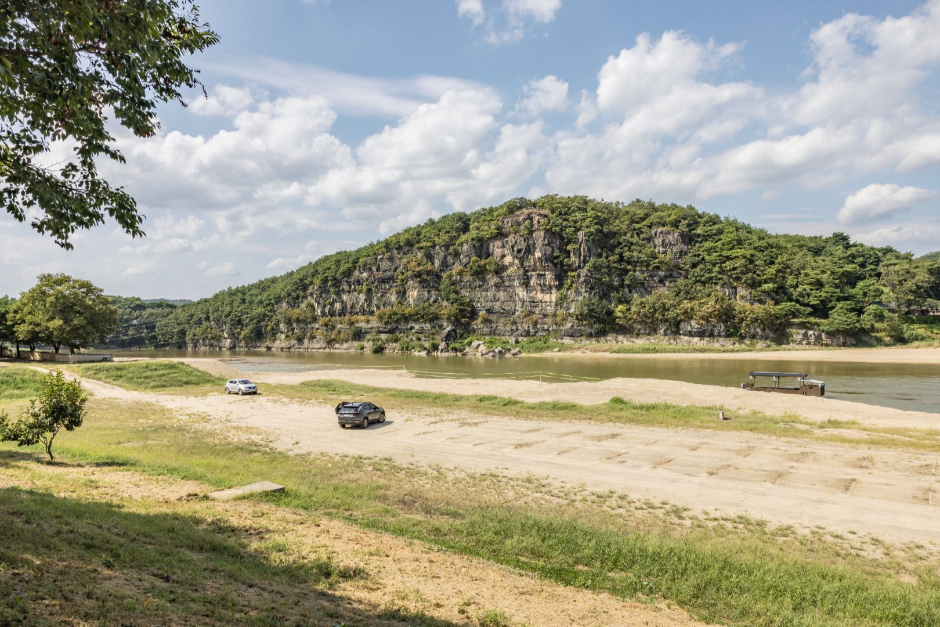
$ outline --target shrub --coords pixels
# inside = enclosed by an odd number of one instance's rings
[[[385,352],[386,346],[384,342],[380,340],[381,341],[376,341],[372,343],[371,349],[371,353],[376,354],[380,354]]]
[[[886,321],[886,317],[888,313],[885,308],[877,305],[869,305],[863,312],[860,321],[861,326],[868,330],[874,330],[876,326],[880,325]]]
[[[465,267],[465,271],[470,275],[474,277],[480,277],[488,275],[495,275],[501,273],[503,268],[499,261],[492,257],[482,260],[476,257],[472,257]]]
[[[42,381],[38,399],[32,400],[17,422],[11,423],[6,413],[0,414],[0,441],[11,441],[20,446],[27,446],[42,443],[50,460],[54,460],[52,449],[53,441],[62,428],[71,431],[82,425],[87,397],[81,388],[80,381],[66,381],[61,372],[57,371],[48,374]]]
[[[838,303],[830,310],[828,319],[823,321],[820,325],[820,330],[826,333],[833,333],[850,335],[859,331],[859,317],[851,303],[845,302]]]
[[[576,307],[574,314],[577,321],[590,327],[594,333],[603,333],[609,330],[613,326],[614,320],[614,312],[609,303],[599,298],[585,298],[580,301]]]

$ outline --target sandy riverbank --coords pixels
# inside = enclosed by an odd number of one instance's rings
[[[275,447],[295,454],[326,453],[388,457],[400,463],[417,463],[518,476],[540,476],[560,485],[598,491],[611,490],[729,515],[743,514],[808,529],[818,525],[841,532],[869,533],[894,541],[935,542],[940,518],[937,453],[731,432],[547,420],[524,420],[488,415],[485,411],[443,410],[432,406],[406,409],[387,406],[388,421],[367,429],[338,429],[332,403],[282,399],[272,387],[256,398],[221,395],[197,396],[136,392],[86,379],[85,387],[96,396],[131,402],[155,402],[205,426],[234,425],[253,428]],[[452,379],[421,379],[402,372],[348,370],[303,373],[269,373],[251,377],[262,383],[294,383],[311,379],[339,379],[370,385],[437,392],[504,395],[529,400],[568,400],[585,403],[599,402],[615,395],[637,399],[704,404],[724,398],[726,408],[740,403],[750,409],[796,411],[807,418],[853,418],[867,424],[929,427],[940,420],[938,416],[835,401],[759,393],[663,381],[614,380],[601,383],[543,384],[531,381]],[[228,372],[231,367],[213,360],[195,360],[192,364],[208,371]]]
[[[250,375],[255,382],[274,384],[296,384],[304,381],[337,379],[361,385],[440,393],[505,396],[529,402],[562,401],[584,404],[605,403],[615,396],[641,403],[664,403],[712,406],[734,411],[758,411],[772,415],[796,415],[811,421],[852,420],[868,426],[928,429],[940,429],[940,415],[923,412],[906,411],[840,400],[755,392],[734,388],[655,379],[635,379],[617,378],[599,382],[549,383],[527,380],[458,378],[449,379],[423,378],[407,372],[383,370],[332,369],[293,373],[256,372]],[[192,360],[191,365],[203,369],[217,368],[204,360]]]
[[[387,407],[388,421],[366,429],[338,429],[332,404],[280,398],[273,392],[256,397],[216,395],[196,396],[135,392],[87,379],[83,383],[96,396],[134,402],[156,402],[199,423],[231,433],[224,425],[249,427],[276,448],[296,454],[325,453],[387,457],[397,461],[504,474],[515,477],[539,476],[554,484],[595,491],[613,490],[644,498],[727,515],[747,515],[808,530],[818,525],[840,532],[870,533],[888,540],[925,542],[937,551],[936,530],[940,524],[940,496],[937,492],[937,454],[895,449],[881,449],[733,432],[503,418],[470,411],[408,410]],[[427,381],[439,387],[452,381]]]

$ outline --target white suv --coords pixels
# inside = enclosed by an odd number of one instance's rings
[[[249,394],[257,394],[257,386],[248,380],[246,379],[231,379],[226,382],[225,389],[226,394],[236,393],[240,395]]]

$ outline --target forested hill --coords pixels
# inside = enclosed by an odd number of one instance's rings
[[[680,206],[638,201],[627,204],[574,197],[545,196],[537,200],[517,199],[476,212],[448,214],[356,250],[326,256],[295,271],[180,306],[157,305],[146,337],[123,329],[122,342],[163,346],[302,347],[361,340],[367,333],[425,334],[426,338],[449,326],[458,335],[578,335],[611,333],[756,337],[784,341],[794,321],[832,333],[856,334],[866,330],[912,340],[903,315],[933,312],[940,306],[940,260],[930,256],[918,259],[889,247],[870,247],[839,233],[827,237],[772,234],[735,220]]]

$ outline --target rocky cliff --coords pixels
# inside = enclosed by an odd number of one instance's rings
[[[422,320],[417,316],[383,323],[382,311],[397,308],[417,309],[424,305],[447,302],[440,288],[445,281],[470,302],[473,312],[471,322],[489,334],[527,336],[551,331],[563,336],[589,335],[592,331],[574,316],[578,304],[586,297],[612,298],[593,278],[589,266],[598,253],[597,245],[579,231],[574,246],[567,246],[561,236],[544,228],[551,212],[532,207],[499,219],[497,232],[490,238],[480,242],[465,242],[456,247],[419,245],[388,251],[363,262],[348,276],[337,282],[319,285],[310,290],[302,306],[318,318],[370,317],[379,312],[379,320],[365,327],[385,333],[425,330],[446,326],[458,320]],[[681,272],[636,268],[630,284],[616,294],[619,299],[648,295],[663,290],[681,277]],[[688,252],[688,235],[670,229],[658,228],[650,235],[649,250],[677,262]],[[287,325],[280,330],[288,335],[319,327],[318,322],[310,326],[308,318]]]
[[[862,331],[863,313],[878,322],[902,310],[894,284],[904,286],[908,309],[940,299],[940,264],[914,261],[910,255],[854,243],[841,233],[826,237],[774,235],[739,222],[685,207],[647,202],[609,203],[581,197],[546,196],[535,201],[517,199],[469,214],[449,214],[360,249],[331,255],[285,275],[268,279],[177,308],[156,325],[156,344],[165,346],[290,347],[354,346],[369,336],[401,336],[427,342],[442,335],[553,336],[557,338],[604,335],[709,338],[745,338],[787,342],[793,327],[807,330],[793,337],[805,342],[843,343]],[[920,280],[919,292],[910,287]]]

